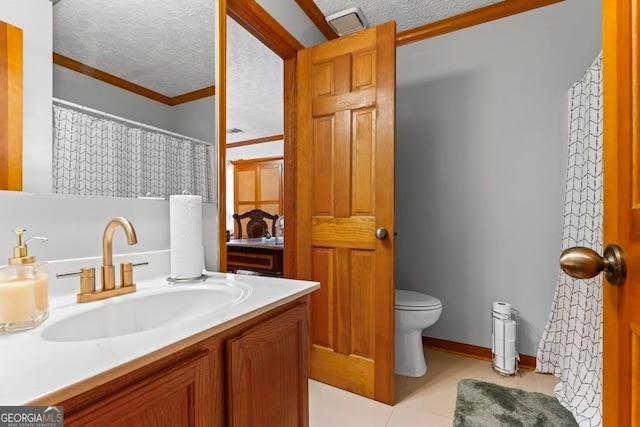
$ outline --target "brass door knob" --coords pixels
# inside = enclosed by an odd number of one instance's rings
[[[380,240],[384,240],[388,235],[389,234],[387,229],[384,227],[380,227],[376,230],[375,234],[376,238],[377,238]]]
[[[626,276],[626,263],[624,253],[622,249],[619,245],[612,244],[607,246],[602,257],[596,252],[589,248],[583,247],[575,247],[564,250],[560,257],[560,266],[564,272],[573,277],[580,279],[592,278],[604,271],[605,276],[608,282],[614,285],[620,286],[624,283]]]

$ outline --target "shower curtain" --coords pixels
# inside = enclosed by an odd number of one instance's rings
[[[555,389],[556,398],[572,413],[580,426],[600,426],[602,422],[601,402],[602,394],[602,275],[586,280],[575,279],[560,271],[549,320],[542,337],[537,356],[537,372],[554,374],[561,380]],[[586,246],[601,254],[603,245],[602,218],[602,60],[600,55],[583,76],[581,80],[573,85],[570,94],[569,148],[564,211],[562,249],[577,246]]]
[[[212,146],[179,135],[135,125],[125,119],[118,121],[107,115],[102,117],[72,108],[54,103],[53,108],[54,133],[53,140],[53,193],[134,198],[147,195],[168,199],[171,194],[181,194],[185,191],[202,196],[204,202],[213,202],[212,155]]]

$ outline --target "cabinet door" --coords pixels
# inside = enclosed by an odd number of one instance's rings
[[[214,425],[211,420],[215,418],[213,399],[217,393],[211,388],[211,358],[208,351],[203,351],[177,364],[157,372],[138,383],[120,390],[103,400],[90,405],[79,411],[65,416],[65,426],[98,427],[110,426],[135,427],[202,427]],[[217,394],[221,394],[220,389]]]
[[[260,209],[272,214],[283,215],[283,180],[284,166],[282,158],[263,158],[265,159],[241,160],[233,161],[234,169],[234,213],[242,214],[253,209]],[[243,219],[242,224],[242,230],[245,230],[248,219]],[[247,238],[244,234],[241,238]]]
[[[237,338],[227,341],[228,409],[228,427],[293,427],[308,426],[308,353],[306,305],[299,305],[245,332]]]

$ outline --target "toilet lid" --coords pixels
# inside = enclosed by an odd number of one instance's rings
[[[404,307],[414,309],[418,308],[433,309],[441,308],[441,301],[434,297],[421,293],[411,291],[396,289],[395,292],[395,307],[402,308]]]

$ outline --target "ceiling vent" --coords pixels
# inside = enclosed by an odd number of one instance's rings
[[[337,35],[341,36],[356,32],[367,28],[368,24],[360,8],[354,7],[331,15],[326,18],[327,23],[330,25]]]

